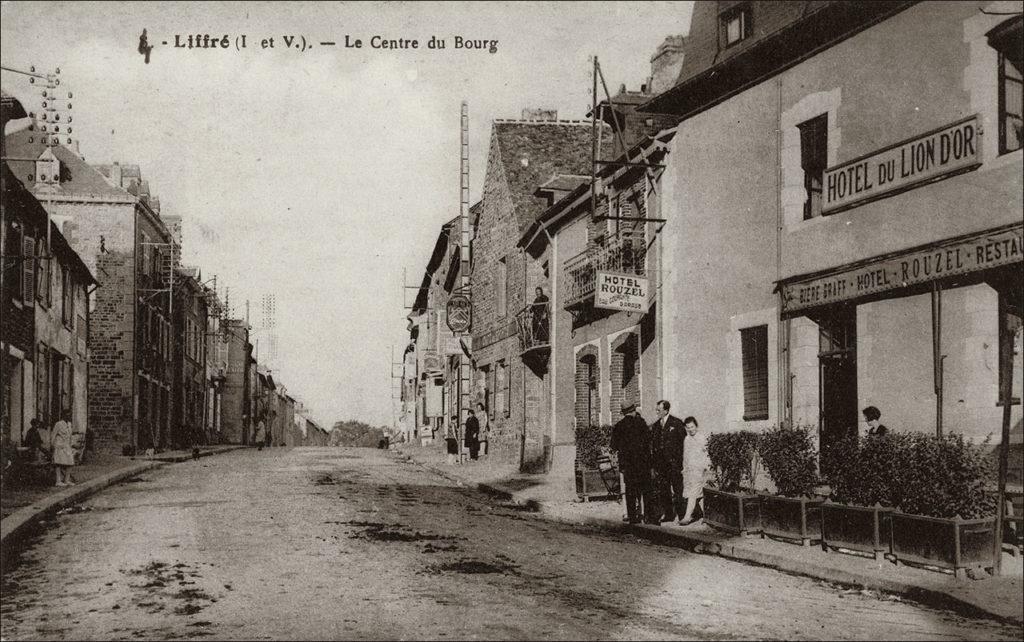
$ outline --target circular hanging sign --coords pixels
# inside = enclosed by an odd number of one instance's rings
[[[451,331],[455,333],[463,333],[468,332],[471,326],[472,318],[472,305],[468,296],[461,294],[453,294],[448,300],[446,308],[446,318],[447,324]]]

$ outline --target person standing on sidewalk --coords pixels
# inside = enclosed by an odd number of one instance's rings
[[[683,487],[683,455],[686,430],[682,421],[670,413],[671,403],[666,400],[657,401],[656,408],[658,419],[650,426],[652,455],[652,466],[654,474],[654,488],[661,511],[661,521],[673,521],[685,513],[685,497]]]
[[[698,503],[703,497],[703,488],[706,471],[710,468],[710,462],[706,451],[707,443],[706,436],[699,429],[699,425],[696,419],[690,416],[683,421],[687,434],[683,460],[683,488],[687,503],[685,514],[679,518],[679,524],[684,526],[692,523],[696,520],[693,515]]]
[[[480,451],[482,455],[487,455],[489,451],[489,421],[487,413],[483,403],[477,403],[477,409],[476,416],[479,422],[480,428],[479,436],[480,444]]]
[[[61,419],[54,424],[51,439],[52,457],[55,468],[56,486],[61,487],[73,485],[70,475],[70,468],[75,465],[75,455],[72,443],[73,431],[70,422],[70,411],[64,409],[61,414]]]
[[[256,430],[254,440],[258,448],[258,452],[262,450],[265,444],[266,438],[266,427],[263,416],[261,415],[256,427]]]
[[[480,444],[479,438],[480,428],[479,422],[475,416],[473,410],[467,410],[468,416],[465,425],[465,434],[464,439],[465,445],[469,450],[470,459],[474,461],[478,459]]]
[[[642,522],[644,511],[658,511],[651,505],[650,498],[651,458],[648,426],[636,410],[636,404],[631,402],[623,402],[621,406],[623,417],[612,429],[610,448],[618,453],[619,466],[624,478],[627,519],[631,524]]]

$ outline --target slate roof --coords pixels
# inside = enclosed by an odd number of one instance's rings
[[[557,174],[589,175],[591,170],[591,125],[589,121],[521,121],[495,120],[492,127],[492,138],[498,147],[498,160],[502,165],[521,230],[528,226],[545,208],[546,200],[534,195],[537,187]],[[604,126],[604,141],[611,129]]]
[[[583,183],[588,183],[591,179],[590,175],[581,175],[557,174],[538,186],[537,191],[563,191],[568,192],[572,191]]]
[[[751,12],[751,35],[728,47],[720,46],[720,15],[743,2],[695,2],[690,30],[684,45],[684,59],[676,85],[639,107],[641,112],[673,114],[688,117],[797,63],[804,58],[837,44],[846,38],[915,4],[915,0],[878,0],[871,2],[846,2],[834,0],[807,0],[800,2],[748,2]]]
[[[27,217],[44,226],[47,219],[47,212],[37,199],[13,173],[6,163],[0,163],[0,170],[3,174],[3,197],[6,207],[23,214]],[[54,255],[62,257],[90,284],[98,283],[95,278],[80,256],[70,245],[55,222],[51,221],[50,236],[51,247]]]
[[[108,183],[100,171],[88,164],[73,151],[62,145],[58,145],[51,148],[61,164],[61,180],[57,188],[57,194],[67,196],[88,196],[98,198],[107,198],[121,202],[133,200],[127,192]],[[9,157],[37,159],[46,148],[38,131],[23,130],[6,136],[6,152]],[[17,178],[29,185],[34,185],[35,161],[9,161],[9,165]],[[29,176],[34,176],[30,181]]]

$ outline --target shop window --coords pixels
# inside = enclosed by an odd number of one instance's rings
[[[720,45],[723,49],[733,45],[749,37],[752,32],[751,8],[748,3],[731,9],[720,16]]]
[[[505,317],[507,313],[508,295],[507,297],[508,280],[507,257],[502,257],[498,262],[496,270],[496,274],[495,293],[497,297],[497,314],[499,318]]]
[[[1024,79],[1021,74],[1024,69],[1022,49],[1022,26],[1024,18],[1018,16],[1001,24],[988,33],[989,44],[998,51],[999,153],[1003,154],[1021,149],[1024,138],[1022,130],[1022,114],[1024,114]]]
[[[740,330],[741,336],[741,350],[743,385],[744,407],[743,420],[748,421],[768,419],[769,414],[768,373],[767,324]]]
[[[827,162],[827,136],[828,122],[826,113],[799,124],[800,136],[801,166],[804,173],[805,200],[803,207],[803,219],[807,220],[821,215],[822,205],[822,190],[823,176]]]

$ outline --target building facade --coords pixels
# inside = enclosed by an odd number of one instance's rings
[[[227,342],[227,365],[224,380],[222,384],[221,407],[221,434],[224,443],[252,445],[252,423],[253,393],[255,374],[255,363],[252,358],[253,347],[248,338],[248,326],[244,320],[225,318],[221,325]]]
[[[69,416],[73,431],[84,440],[83,446],[90,450],[93,445],[89,430],[88,401],[89,354],[87,340],[90,316],[89,297],[96,280],[53,222],[47,235],[48,216],[45,209],[5,164],[3,170],[3,215],[2,238],[4,278],[0,302],[2,306],[2,344],[0,354],[4,360],[0,382],[0,425],[4,444],[20,445],[33,420],[37,420],[45,434],[64,414]]]
[[[518,463],[523,469],[548,470],[553,452],[550,430],[550,373],[539,363],[525,363],[517,328],[535,298],[531,285],[550,282],[553,277],[552,265],[531,260],[518,242],[522,233],[543,211],[548,201],[536,194],[537,188],[557,175],[588,175],[591,169],[592,129],[590,122],[557,120],[557,114],[525,111],[522,121],[497,120],[493,123],[482,200],[478,216],[474,219],[472,292],[473,306],[472,355],[475,362],[472,401],[484,404],[490,420],[489,453],[501,461]]]
[[[956,432],[979,440],[999,433],[1003,402],[1014,403],[1013,424],[1020,433],[1020,399],[1002,400],[998,384],[1008,367],[1020,382],[1022,252],[1020,17],[1004,14],[1020,3],[746,3],[697,3],[677,84],[640,108],[680,116],[662,181],[664,313],[664,395],[711,430],[760,429],[783,422],[815,426],[823,452],[838,437],[859,430],[861,408],[874,404],[891,430]]]
[[[171,433],[170,440],[162,446],[178,448],[210,443],[205,426],[207,383],[207,343],[205,334],[208,323],[207,291],[201,284],[198,271],[194,268],[175,268],[173,316],[173,328],[174,376]]]

